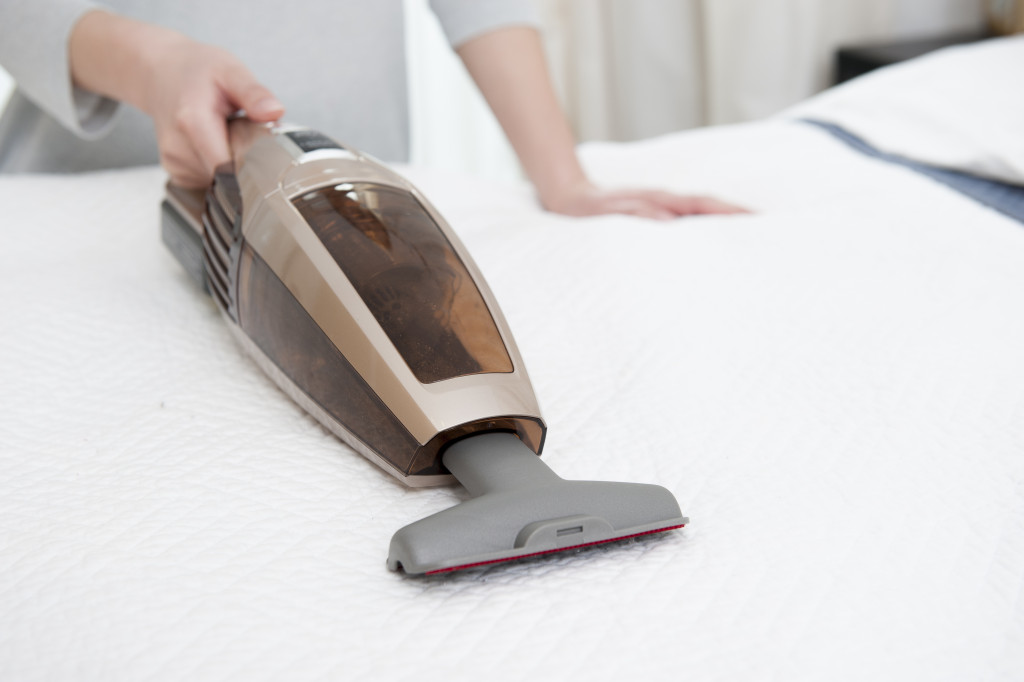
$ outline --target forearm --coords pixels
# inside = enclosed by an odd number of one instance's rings
[[[551,82],[538,32],[529,27],[507,27],[484,34],[460,46],[457,51],[505,132],[527,175],[536,188],[543,204],[550,207],[557,197],[572,187],[588,183],[575,152],[575,140],[557,99]]]
[[[154,81],[155,61],[164,49],[188,40],[174,31],[100,10],[87,13],[77,22],[70,36],[68,46],[71,72],[74,83],[79,87],[117,100],[127,102],[148,113],[152,113],[148,86]]]
[[[508,27],[486,33],[463,44],[457,50],[507,135],[529,179],[533,182],[543,206],[551,211],[578,216],[619,213],[659,219],[670,219],[683,215],[715,213],[744,213],[745,209],[707,197],[686,196],[658,190],[608,190],[594,186],[586,176],[577,157],[574,137],[554,92],[537,30],[525,27]]]
[[[153,119],[162,163],[175,183],[187,187],[202,187],[209,183],[215,168],[230,159],[226,121],[233,112],[243,109],[251,120],[266,122],[278,120],[284,108],[239,60],[221,48],[196,42],[176,32],[102,11],[92,11],[83,15],[72,30],[68,47],[72,78],[78,87],[134,105]]]

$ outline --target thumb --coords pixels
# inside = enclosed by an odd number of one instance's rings
[[[223,84],[227,97],[236,108],[244,110],[247,117],[252,120],[262,122],[276,121],[284,114],[284,107],[269,89],[260,84],[249,70],[239,63],[227,71]]]

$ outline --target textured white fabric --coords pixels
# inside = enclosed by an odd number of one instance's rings
[[[784,112],[781,116],[810,118],[835,123],[883,151],[917,161],[1024,186],[1024,34],[947,49],[864,75]]]
[[[71,176],[0,177],[5,243],[0,255],[0,680],[857,680],[1018,680],[1024,665],[1024,353],[1024,227],[906,170],[863,158],[811,126],[775,122],[693,132],[626,146],[588,146],[583,157],[600,182],[704,189],[759,210],[754,216],[696,218],[667,224],[622,217],[573,219],[540,213],[527,189],[408,169],[408,174],[448,217],[485,273],[517,337],[550,427],[546,461],[565,477],[657,482],[673,490],[692,523],[684,530],[630,544],[429,580],[407,579],[384,568],[388,540],[397,527],[463,499],[458,489],[408,490],[335,440],[278,391],[240,351],[209,300],[199,293],[158,241],[162,173],[154,168]]]

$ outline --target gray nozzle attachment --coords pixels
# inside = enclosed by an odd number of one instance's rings
[[[469,437],[451,444],[443,455],[443,463],[472,495],[472,499],[404,527],[393,535],[387,565],[392,570],[402,569],[409,574],[438,573],[595,544],[681,527],[687,523],[671,493],[661,486],[646,484],[563,480],[519,439],[510,433],[492,432]]]

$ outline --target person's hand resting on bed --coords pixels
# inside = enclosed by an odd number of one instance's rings
[[[193,189],[210,184],[215,168],[230,159],[226,119],[238,110],[244,110],[248,118],[261,122],[278,121],[285,109],[237,57],[222,49],[194,41],[179,33],[97,9],[82,16],[70,36],[69,51],[73,80],[79,87],[134,105],[154,119],[161,162],[175,184]],[[551,87],[538,36],[532,28],[518,27],[495,30],[471,40],[457,49],[504,129],[547,210],[577,217],[620,212],[660,220],[695,214],[744,212],[745,210],[708,197],[688,197],[655,190],[613,190],[598,188],[587,179],[578,160],[572,135]]]
[[[544,207],[553,212],[573,216],[590,216],[606,214],[625,214],[659,220],[669,220],[684,216],[711,214],[726,214],[749,213],[748,210],[711,197],[682,195],[660,190],[630,189],[608,189],[598,187],[585,180],[576,186],[543,199]]]
[[[526,173],[536,188],[542,205],[550,211],[575,216],[586,216],[614,213],[628,214],[657,219],[670,219],[686,215],[747,213],[746,209],[709,197],[679,195],[664,191],[639,189],[615,190],[596,187],[586,176],[577,157],[573,135],[554,93],[537,30],[526,27],[509,27],[483,34],[466,42],[457,51],[508,137]]]

